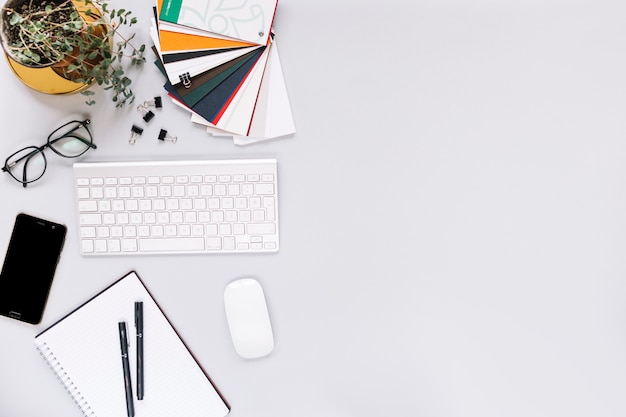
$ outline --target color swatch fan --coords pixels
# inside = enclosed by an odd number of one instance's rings
[[[167,80],[164,86],[174,103],[190,112],[192,122],[205,126],[208,133],[214,136],[232,137],[235,144],[243,145],[294,134],[295,127],[275,38],[272,28],[278,0],[227,0],[219,1],[185,0],[158,0],[155,21],[150,31],[161,61],[157,63]]]

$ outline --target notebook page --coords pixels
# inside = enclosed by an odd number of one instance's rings
[[[126,415],[126,408],[118,325],[119,321],[126,321],[129,345],[129,359],[136,417],[158,415],[194,417],[222,417],[229,413],[229,409],[153,300],[135,273],[131,273],[54,325],[37,336],[35,342],[40,349],[49,349],[53,357],[49,360],[55,364],[61,379],[69,379],[97,417],[114,417]],[[134,326],[134,301],[144,301],[144,364],[145,398],[139,402],[136,398],[136,334]],[[65,373],[67,378],[61,377]]]

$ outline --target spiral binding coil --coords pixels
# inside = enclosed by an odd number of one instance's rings
[[[44,341],[43,345],[37,346],[38,351],[63,385],[68,393],[79,408],[84,416],[89,417],[96,417],[96,413],[89,405],[86,399],[83,397],[78,388],[73,382],[56,357],[48,345]]]

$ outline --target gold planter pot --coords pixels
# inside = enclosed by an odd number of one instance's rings
[[[80,92],[89,88],[91,84],[80,83],[72,81],[64,77],[62,68],[53,66],[35,67],[24,65],[12,59],[9,55],[5,53],[6,60],[12,71],[20,81],[32,89],[41,93],[57,95],[72,94]],[[84,20],[93,21],[94,17],[85,16],[84,11],[90,8],[94,9],[93,5],[87,6],[82,0],[72,1]]]

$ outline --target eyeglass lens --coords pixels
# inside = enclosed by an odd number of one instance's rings
[[[72,122],[54,131],[49,137],[48,142],[52,150],[62,156],[73,158],[81,155],[89,149],[92,141],[91,135],[84,122]]]
[[[21,182],[33,182],[42,177],[46,168],[46,160],[44,154],[36,147],[28,147],[19,151],[7,159],[7,164],[10,174],[17,180]]]

